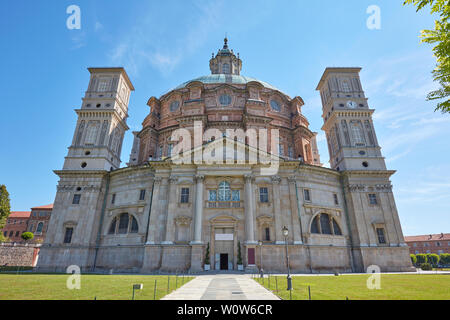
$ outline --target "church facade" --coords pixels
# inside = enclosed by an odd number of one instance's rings
[[[324,129],[328,143],[331,169],[321,166],[315,132],[310,131],[308,121],[302,113],[303,100],[299,97],[292,98],[266,82],[241,75],[242,61],[229,47],[225,38],[225,44],[210,60],[211,74],[184,83],[158,98],[153,97],[147,102],[150,110],[139,132],[134,132],[134,143],[127,166],[120,169],[120,157],[124,135],[127,130],[128,104],[133,85],[123,68],[90,68],[90,81],[80,109],[76,110],[78,120],[73,139],[62,169],[54,172],[60,177],[52,215],[45,242],[41,249],[38,265],[41,269],[65,269],[71,265],[78,265],[83,270],[110,270],[146,273],[160,270],[170,272],[201,271],[209,261],[211,270],[237,270],[242,265],[245,270],[286,271],[286,246],[289,253],[291,271],[306,273],[333,272],[365,272],[370,265],[378,265],[382,271],[409,271],[411,267],[408,248],[405,243],[389,178],[395,173],[386,167],[372,121],[374,110],[369,107],[359,77],[360,68],[326,68],[317,88],[322,98]]]

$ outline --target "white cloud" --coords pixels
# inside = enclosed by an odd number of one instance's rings
[[[101,23],[97,21],[95,24],[95,31],[97,32],[103,29],[104,28],[102,24]]]
[[[173,20],[168,17],[165,19],[149,14],[137,21],[131,31],[127,33],[119,43],[110,52],[109,57],[112,63],[126,66],[131,74],[137,74],[140,68],[150,65],[164,75],[171,73],[181,62],[183,58],[192,54],[205,42],[208,36],[219,23],[221,8],[224,1],[216,1],[212,3],[207,2],[195,3],[197,15],[195,17],[191,17],[193,22],[185,24],[185,28],[179,30],[179,38],[166,43],[165,40],[167,38],[164,33],[167,29],[164,24],[172,24]]]

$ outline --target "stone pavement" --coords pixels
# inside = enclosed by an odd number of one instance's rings
[[[197,277],[179,289],[164,297],[163,300],[280,300],[277,296],[267,290],[251,278],[251,275],[225,274],[219,274],[215,275],[202,275]]]

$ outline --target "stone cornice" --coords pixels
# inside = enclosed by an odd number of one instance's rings
[[[107,114],[111,115],[112,114],[121,125],[125,131],[129,130],[129,128],[125,121],[119,114],[116,109],[99,109],[95,110],[81,109],[76,109],[75,111],[79,117],[81,119],[82,119],[84,115],[90,116],[94,116],[95,117],[100,115],[101,114]],[[129,115],[126,115],[125,120],[126,118]]]
[[[374,176],[389,177],[396,173],[396,171],[394,170],[349,170],[345,171],[342,171],[341,174],[345,177],[349,178],[353,176],[366,176],[364,177],[370,176]]]
[[[93,175],[105,176],[109,174],[109,171],[103,170],[54,170],[53,172],[57,175],[61,177],[62,176],[68,175],[87,176],[95,176]]]
[[[373,114],[376,111],[373,109],[347,109],[343,110],[333,110],[330,116],[324,124],[322,128],[322,130],[327,131],[331,125],[337,122],[341,117],[346,119],[349,117],[355,118],[356,117],[365,117],[370,118]]]

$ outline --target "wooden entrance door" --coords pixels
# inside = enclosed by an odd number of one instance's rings
[[[228,254],[220,254],[220,270],[228,270]]]

